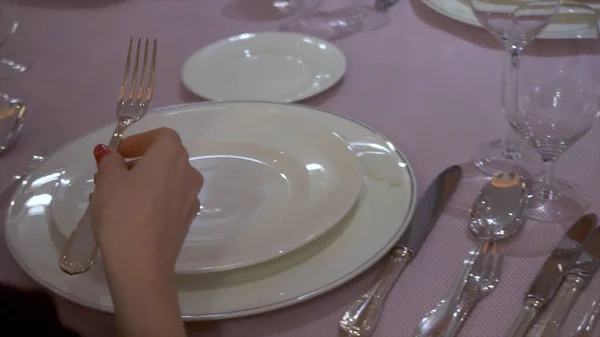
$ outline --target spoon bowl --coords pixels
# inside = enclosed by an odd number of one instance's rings
[[[528,186],[520,175],[512,172],[497,174],[482,189],[478,195],[471,209],[469,217],[468,230],[477,240],[494,241],[503,240],[512,236],[520,230],[524,223],[523,213],[528,199]]]

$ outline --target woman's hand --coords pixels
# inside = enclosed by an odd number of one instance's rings
[[[123,140],[119,148],[119,153],[112,153],[104,146],[97,147],[94,152],[99,167],[95,179],[96,186],[90,204],[94,235],[100,248],[115,309],[120,335],[128,337],[185,337],[185,331],[180,315],[174,271],[174,265],[188,231],[191,222],[199,210],[200,204],[197,197],[203,183],[203,176],[190,165],[188,155],[177,133],[173,130],[162,128],[129,137]],[[141,158],[133,163],[126,163],[124,158]]]
[[[162,272],[173,272],[174,264],[188,231],[191,222],[199,210],[200,205],[197,196],[203,183],[203,176],[190,165],[188,155],[177,133],[172,130],[163,128],[131,136],[123,140],[118,153],[110,153],[99,159],[98,171],[95,177],[96,186],[91,202],[91,211],[95,235],[104,258],[110,263],[137,263],[152,264]],[[141,158],[129,170],[124,158]]]

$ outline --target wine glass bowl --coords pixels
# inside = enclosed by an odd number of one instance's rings
[[[515,0],[510,1],[502,0],[470,0],[470,5],[474,15],[484,28],[493,36],[502,43],[514,72],[518,72],[518,56],[528,43],[534,39],[551,21],[556,11],[558,0],[529,1],[527,9],[517,10],[523,6],[523,1]],[[485,142],[476,147],[472,156],[472,163],[486,174],[493,175],[507,171],[517,172],[527,178],[541,169],[541,161],[538,155],[531,149],[525,146],[521,141],[506,137]],[[515,25],[516,21],[521,21],[522,25]],[[527,17],[532,13],[536,14],[531,18]],[[506,102],[502,101],[503,109]],[[519,13],[518,17],[514,13]]]
[[[341,39],[359,32],[371,31],[381,28],[389,23],[391,19],[385,9],[377,9],[374,0],[350,0],[350,6],[331,11],[321,11],[309,13],[299,16],[293,20],[284,24],[280,27],[280,31],[296,32],[315,36],[327,40],[334,40]]]
[[[590,130],[599,109],[600,67],[600,36],[596,14],[590,6],[567,0],[562,2],[548,29],[553,29],[559,26],[570,31],[571,39],[535,40],[520,59],[519,71],[514,78],[514,83],[506,82],[503,86],[517,88],[505,90],[505,100],[510,101],[510,108],[505,110],[509,123],[520,137],[525,140],[541,157],[545,165],[545,173],[537,178],[528,207],[527,216],[541,221],[554,221],[581,216],[589,204],[577,193],[579,189],[568,182],[554,178],[554,166],[557,159]],[[525,5],[521,10],[530,14],[533,10]],[[529,19],[515,22],[519,25],[529,22]]]
[[[531,0],[524,4],[523,1],[515,0],[511,2],[504,0],[470,0],[472,9],[475,16],[480,23],[488,32],[502,43],[507,49],[518,47],[522,49],[540,33],[552,20],[558,8],[557,3],[560,0]]]
[[[303,13],[314,11],[320,4],[322,0],[270,0],[271,4],[277,11],[279,13],[286,16],[290,15],[294,15],[302,12]]]

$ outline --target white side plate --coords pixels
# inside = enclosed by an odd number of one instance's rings
[[[293,102],[305,99],[327,90],[342,78],[346,68],[346,59],[340,50],[332,44],[318,38],[300,34],[279,32],[268,32],[266,33],[246,33],[215,42],[193,54],[184,64],[181,75],[184,85],[192,92],[206,99],[215,101],[248,100],[282,102]]]

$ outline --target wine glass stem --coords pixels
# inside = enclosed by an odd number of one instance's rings
[[[508,58],[507,60],[508,64],[505,70],[503,81],[507,82],[502,86],[503,90],[508,90],[508,92],[502,92],[501,100],[505,109],[511,109],[516,112],[517,106],[518,84],[519,58],[521,49],[511,44],[507,44],[506,51]],[[521,156],[520,149],[520,142],[505,138],[503,142],[504,150],[503,149],[505,159],[519,160]]]
[[[553,188],[555,173],[555,160],[553,159],[549,160],[544,158],[544,171],[541,182],[541,193],[548,194],[553,192]]]

